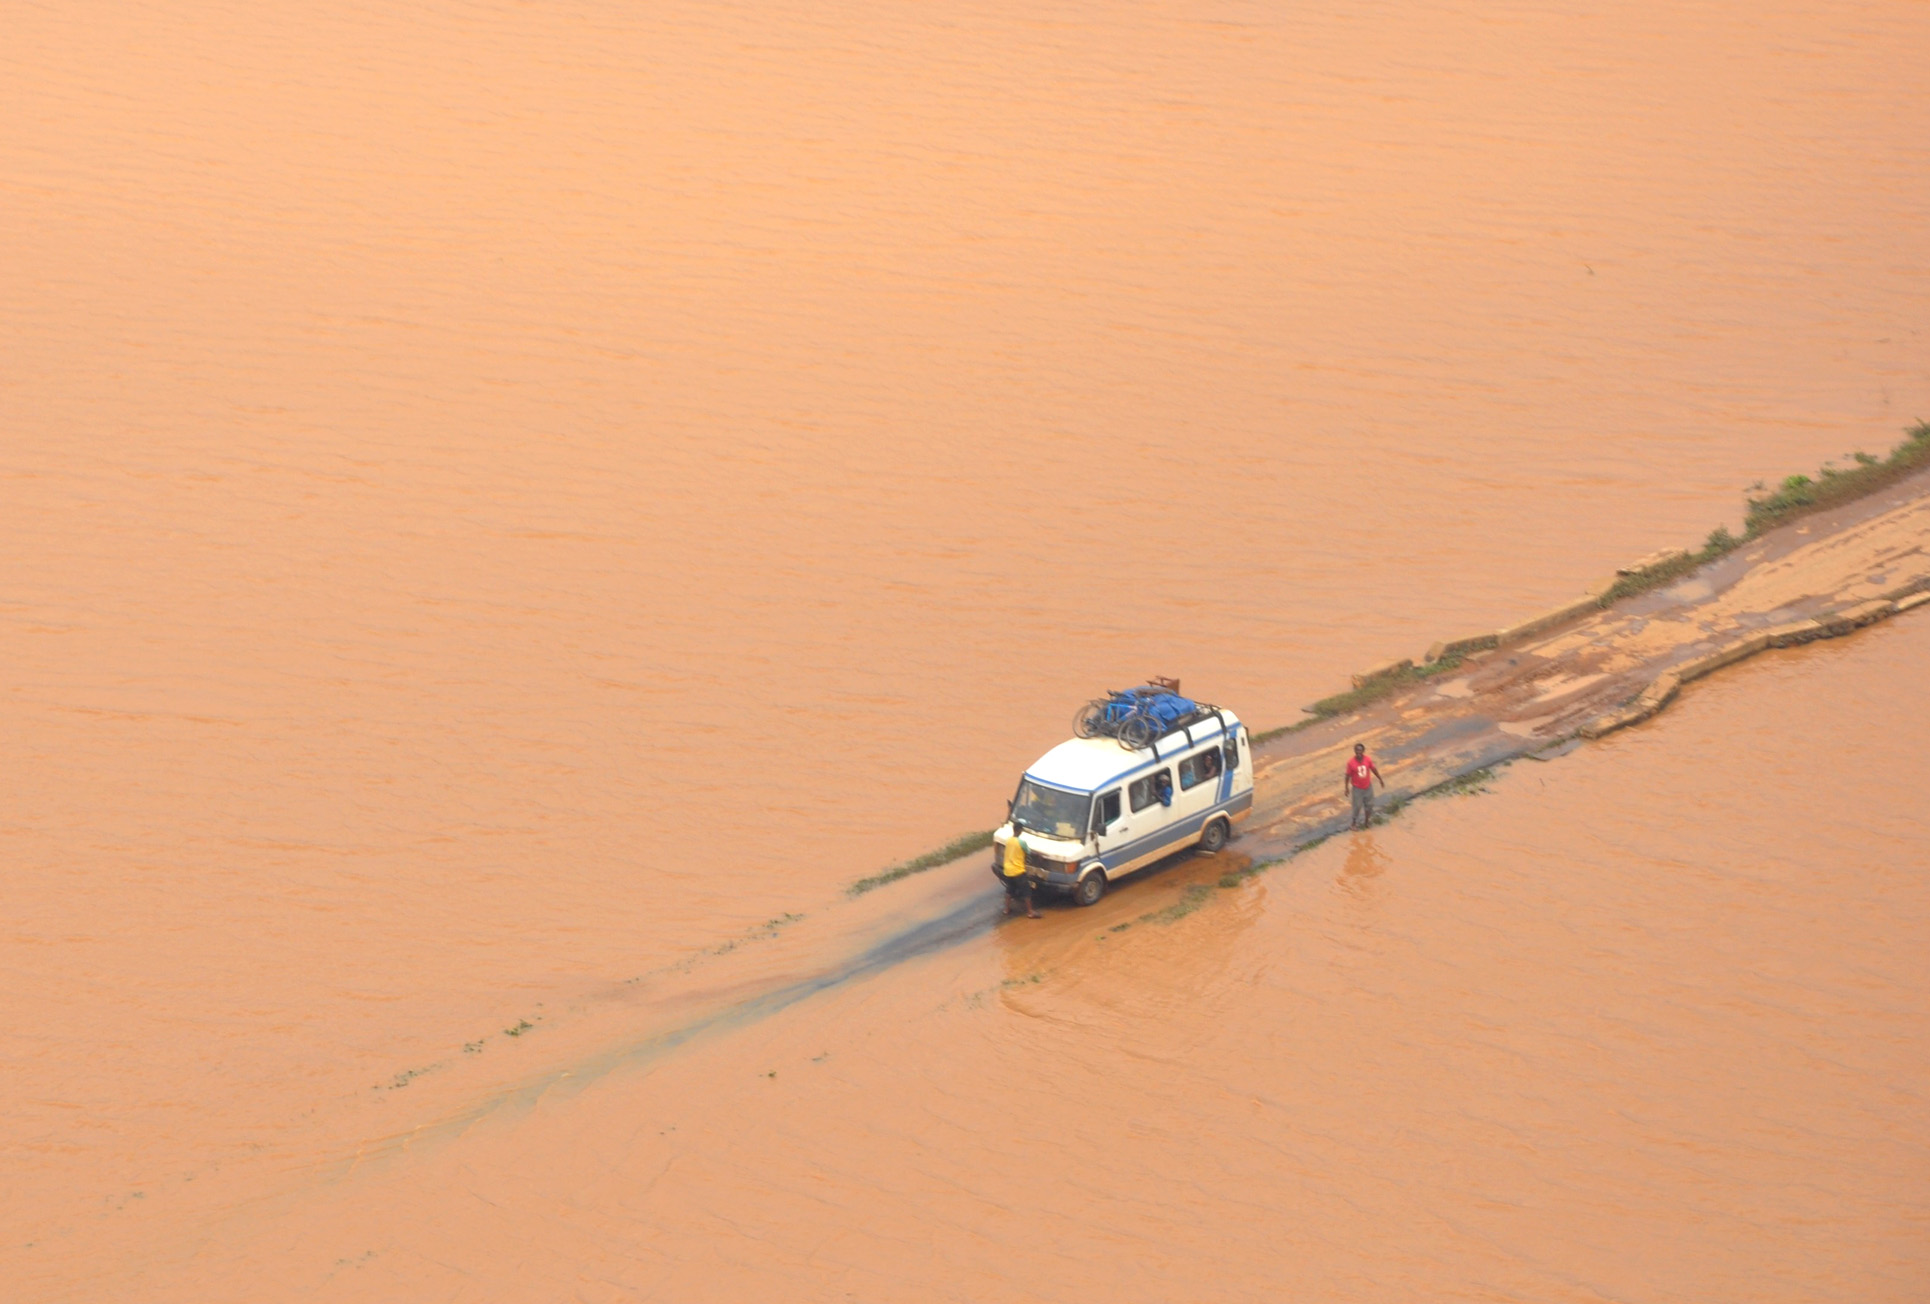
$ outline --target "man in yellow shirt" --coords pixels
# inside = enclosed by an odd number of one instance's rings
[[[1022,902],[1029,918],[1041,918],[1034,904],[1034,882],[1028,871],[1024,847],[1016,828],[1006,844],[1002,861],[999,866],[999,876],[1006,893],[1004,913],[1010,915],[1016,903]]]

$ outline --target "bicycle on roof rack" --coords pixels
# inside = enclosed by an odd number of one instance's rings
[[[1093,699],[1076,713],[1072,729],[1078,738],[1112,737],[1126,750],[1140,750],[1173,729],[1182,719],[1197,714],[1197,705],[1179,695],[1179,681],[1156,677],[1144,685],[1124,690],[1112,691],[1106,697]]]

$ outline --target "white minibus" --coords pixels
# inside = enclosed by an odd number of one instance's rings
[[[1133,748],[1111,736],[1078,737],[1055,746],[1025,771],[1010,805],[1010,819],[994,833],[994,873],[1001,872],[1010,838],[1020,838],[1031,878],[1042,887],[1066,893],[1079,905],[1090,906],[1123,877],[1191,846],[1213,853],[1225,846],[1235,825],[1250,815],[1253,799],[1252,759],[1241,722],[1230,710],[1188,702],[1193,709],[1144,746]]]

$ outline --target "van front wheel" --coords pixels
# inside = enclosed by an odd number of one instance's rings
[[[1210,854],[1219,852],[1225,847],[1229,839],[1229,829],[1225,819],[1217,818],[1207,824],[1198,843],[1200,850]]]
[[[1073,889],[1071,895],[1073,901],[1077,906],[1086,907],[1096,904],[1104,894],[1107,888],[1107,880],[1103,870],[1095,869],[1080,879]]]

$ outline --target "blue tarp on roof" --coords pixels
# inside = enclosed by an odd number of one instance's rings
[[[1140,710],[1151,716],[1163,730],[1171,729],[1176,722],[1194,713],[1197,709],[1196,702],[1168,691],[1154,694],[1122,694],[1114,700],[1124,699],[1121,705],[1137,704]]]

